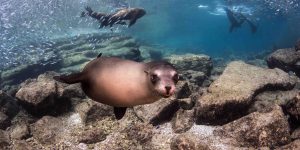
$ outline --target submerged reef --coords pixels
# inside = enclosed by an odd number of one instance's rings
[[[78,37],[71,43],[66,39],[58,39],[52,51],[57,56],[54,64],[41,65],[42,63],[24,65],[12,68],[8,68],[1,73],[0,108],[0,148],[5,149],[84,149],[107,150],[128,149],[179,150],[224,149],[300,149],[300,82],[299,75],[294,68],[299,61],[296,49],[286,49],[278,50],[268,56],[254,57],[245,61],[238,61],[219,59],[213,59],[206,55],[198,54],[186,54],[182,55],[176,54],[168,55],[161,50],[138,42],[133,38],[120,35],[105,34],[101,36],[95,35],[83,35]],[[63,73],[79,71],[89,61],[97,57],[100,52],[107,56],[115,56],[138,61],[148,62],[154,59],[162,58],[169,61],[178,69],[181,76],[177,86],[177,93],[169,98],[164,98],[154,103],[129,108],[124,117],[120,121],[115,118],[112,107],[90,100],[82,91],[79,84],[69,85],[54,81],[53,76]],[[91,45],[84,42],[90,38],[99,40]],[[158,126],[153,126],[148,123],[150,122]]]

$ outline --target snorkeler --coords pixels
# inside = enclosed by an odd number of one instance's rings
[[[142,17],[146,14],[146,11],[144,9],[138,8],[127,8],[121,9],[114,13],[110,14],[109,14],[94,12],[90,7],[86,7],[86,13],[85,11],[81,13],[81,17],[85,17],[87,15],[98,20],[101,25],[100,24],[100,28],[102,28],[108,26],[112,27],[115,24],[127,25],[126,21],[129,21],[128,27],[129,27],[136,23],[137,20]]]
[[[226,12],[226,14],[231,24],[229,30],[229,32],[231,32],[236,28],[237,28],[241,27],[244,22],[246,21],[249,25],[252,33],[255,33],[257,30],[257,25],[256,25],[241,13],[236,13],[232,12],[229,8],[225,7],[224,9]]]

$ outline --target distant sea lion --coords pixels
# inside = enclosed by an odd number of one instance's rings
[[[146,14],[146,11],[144,9],[140,8],[127,8],[121,9],[114,13],[110,14],[95,12],[89,7],[86,7],[86,12],[82,12],[81,17],[83,17],[87,15],[98,20],[100,23],[101,24],[100,27],[101,28],[108,26],[112,27],[115,24],[127,25],[125,21],[129,21],[128,27],[129,27],[136,23],[137,20],[142,17]]]
[[[175,86],[179,79],[177,71],[170,63],[161,61],[155,61],[147,63],[139,63],[134,61],[121,59],[114,57],[100,57],[101,53],[97,58],[88,63],[85,67],[82,72],[69,75],[55,76],[54,79],[61,82],[70,84],[81,83],[81,87],[88,97],[98,102],[113,106],[114,106],[114,112],[117,119],[121,119],[124,115],[127,107],[151,103],[156,101],[163,97],[166,98],[174,94],[175,90]]]
[[[241,13],[235,13],[231,10],[229,8],[225,7],[224,9],[226,13],[227,17],[228,18],[230,22],[230,26],[229,30],[230,34],[234,29],[239,28],[240,28],[245,21],[249,24],[250,28],[252,33],[256,33],[257,29],[257,25],[256,25],[248,18]]]

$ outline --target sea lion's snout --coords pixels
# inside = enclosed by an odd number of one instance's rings
[[[167,98],[171,96],[175,93],[175,88],[176,90],[175,85],[175,84],[171,86],[169,85],[165,86],[165,89],[162,95],[164,98]]]
[[[143,9],[141,8],[139,8],[137,9],[138,13],[137,17],[139,18],[143,17],[146,13],[147,12]]]

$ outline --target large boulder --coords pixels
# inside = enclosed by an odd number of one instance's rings
[[[246,115],[248,108],[253,101],[254,96],[263,91],[271,88],[282,89],[290,89],[294,87],[295,82],[288,74],[283,71],[279,69],[266,69],[250,65],[240,61],[234,61],[228,65],[221,76],[208,87],[208,92],[198,99],[198,102],[196,110],[197,124],[223,124],[227,123],[244,115]]]
[[[255,112],[225,125],[214,131],[214,135],[220,136],[224,138],[233,138],[238,142],[239,146],[246,147],[257,147],[255,148],[262,147],[267,146],[267,147],[284,145],[289,143],[291,139],[289,125],[287,119],[284,115],[280,106],[276,105],[278,106],[274,106],[272,111],[264,113]]]
[[[206,55],[187,54],[183,55],[172,55],[166,58],[165,59],[172,64],[180,71],[184,71],[188,70],[199,71],[205,73],[206,75],[210,75],[212,68],[212,61],[210,57]]]
[[[300,77],[300,53],[299,49],[297,52],[294,48],[290,48],[288,49],[280,49],[272,53],[267,59],[268,66],[271,68],[279,68],[287,72],[292,71],[296,73],[298,77],[299,75]]]

